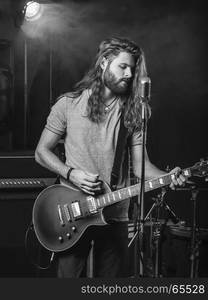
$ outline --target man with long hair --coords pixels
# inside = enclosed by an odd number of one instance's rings
[[[109,38],[100,43],[96,59],[91,69],[75,87],[74,91],[61,96],[52,108],[35,153],[37,162],[69,181],[82,190],[87,195],[95,195],[102,190],[102,182],[111,183],[112,169],[117,151],[118,136],[121,123],[127,132],[127,138],[118,146],[122,148],[122,157],[119,168],[116,185],[117,190],[129,185],[129,174],[128,170],[129,162],[128,148],[131,153],[134,175],[140,178],[142,145],[141,140],[141,103],[139,99],[141,94],[139,82],[141,78],[148,75],[146,67],[144,54],[141,48],[131,41],[123,38]],[[58,277],[80,277],[86,262],[90,249],[92,239],[94,243],[94,277],[123,277],[128,276],[128,226],[127,228],[129,200],[125,200],[104,209],[104,216],[108,225],[95,228],[87,231],[77,245],[67,251],[58,254]],[[151,163],[145,150],[145,179],[152,179],[167,174]],[[66,161],[62,162],[53,150],[64,134],[64,140]],[[181,168],[176,168],[171,172],[178,173],[172,180],[171,187],[184,184],[186,178],[179,172]],[[150,116],[150,108],[148,108],[148,116]]]

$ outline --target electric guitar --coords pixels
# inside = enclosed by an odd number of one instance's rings
[[[72,184],[64,182],[66,184],[56,184],[46,188],[39,194],[34,204],[32,214],[32,218],[35,232],[38,239],[42,246],[48,250],[55,252],[59,252],[69,249],[77,243],[89,226],[101,226],[107,224],[104,218],[103,209],[106,207],[124,200],[130,197],[137,196],[140,192],[140,184],[137,184],[112,192],[107,183],[103,182],[103,193],[95,196],[87,195]],[[195,176],[203,177],[208,175],[208,161],[202,160],[191,167],[183,170],[182,172],[186,177]],[[169,185],[175,175],[173,174],[167,174],[156,179],[145,181],[145,192]]]

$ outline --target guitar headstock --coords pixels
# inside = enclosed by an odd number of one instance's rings
[[[208,176],[208,160],[201,159],[200,162],[198,162],[193,166],[189,169],[191,169],[192,176],[203,177]]]

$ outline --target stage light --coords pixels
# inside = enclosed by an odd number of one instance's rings
[[[41,4],[37,2],[33,1],[29,1],[29,3],[28,1],[24,7],[23,12],[24,10],[24,16],[26,21],[35,21],[40,18],[43,9]]]

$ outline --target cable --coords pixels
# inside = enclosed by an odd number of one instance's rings
[[[37,263],[33,258],[32,260],[32,255],[30,255],[29,246],[28,248],[29,244],[29,233],[32,232],[39,244],[39,248],[41,245],[37,239],[36,235],[35,234],[34,227],[32,223],[33,222],[31,222],[26,231],[25,238],[25,247],[26,253],[31,263],[32,264],[37,268],[43,270],[45,270],[49,268],[54,259],[54,252],[47,250],[52,253],[51,254],[49,262],[50,263],[46,266],[42,266]]]

